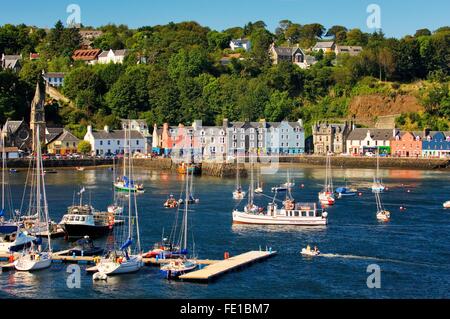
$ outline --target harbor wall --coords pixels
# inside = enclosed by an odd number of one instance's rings
[[[176,169],[177,165],[169,158],[143,158],[139,159],[133,159],[133,165],[136,167],[143,168],[151,170],[169,170]]]
[[[107,166],[114,164],[112,159],[96,159],[66,159],[54,160],[56,159],[43,160],[43,164],[45,168],[65,168],[84,167]],[[30,163],[29,159],[8,159],[7,162],[7,167],[16,169],[29,168]]]

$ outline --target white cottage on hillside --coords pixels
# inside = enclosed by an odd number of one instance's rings
[[[101,64],[115,63],[122,64],[128,52],[126,49],[120,50],[114,50],[110,49],[109,51],[103,51],[98,57],[98,63]]]
[[[118,154],[123,154],[125,149],[131,148],[131,153],[144,153],[146,146],[146,139],[143,134],[136,130],[131,130],[129,144],[125,145],[125,130],[110,130],[108,126],[104,126],[104,130],[98,131],[93,131],[92,126],[88,126],[88,130],[83,140],[90,142],[92,149],[92,154],[98,156]]]

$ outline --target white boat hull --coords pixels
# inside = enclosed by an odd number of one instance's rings
[[[233,199],[244,199],[246,194],[246,192],[239,192],[235,191],[234,193],[233,191]]]
[[[386,222],[390,220],[390,213],[388,212],[380,212],[378,213],[377,214],[377,218],[379,221],[383,221]]]
[[[447,209],[450,208],[450,201],[445,201],[447,202],[443,203],[443,207]]]
[[[320,252],[318,251],[310,250],[308,251],[307,249],[303,248],[301,252],[301,255],[309,257],[315,257],[320,255]]]
[[[308,226],[322,226],[327,225],[327,217],[297,217],[277,216],[250,214],[244,212],[234,211],[233,214],[233,223],[238,224],[244,224],[267,225],[285,225]]]
[[[22,249],[30,246],[36,239],[36,237],[23,234],[17,237],[13,242],[0,242],[0,252],[3,253],[16,252]]]
[[[140,270],[143,266],[142,256],[130,256],[130,260],[124,261],[121,263],[113,261],[109,259],[101,260],[99,264],[97,264],[97,268],[98,272],[102,274],[111,276],[112,275],[116,275],[136,272]]]
[[[31,258],[32,254],[29,254],[22,256],[14,262],[15,269],[19,271],[34,271],[43,269],[48,268],[50,267],[52,262],[51,255],[52,254],[45,253],[41,253],[43,254],[38,254],[39,258],[40,259],[33,259]]]
[[[335,203],[335,199],[333,195],[331,194],[326,193],[324,192],[320,192],[318,198],[322,205],[329,205],[327,206],[334,205]]]

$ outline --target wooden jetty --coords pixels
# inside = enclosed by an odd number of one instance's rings
[[[209,281],[216,278],[221,275],[233,270],[237,269],[255,262],[261,261],[271,257],[278,253],[275,251],[251,251],[246,253],[223,260],[212,264],[204,268],[197,271],[191,272],[178,277],[182,280],[189,281]]]

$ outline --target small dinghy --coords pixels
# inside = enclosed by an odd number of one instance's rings
[[[320,255],[320,252],[317,247],[314,247],[314,249],[310,249],[312,248],[308,245],[307,247],[302,249],[301,254],[301,255],[309,257],[315,257]]]
[[[177,208],[180,203],[180,202],[175,199],[173,194],[170,194],[168,199],[165,202],[163,206],[166,208]]]
[[[450,207],[450,201],[447,201],[443,203],[443,207],[447,209],[449,209]]]
[[[101,280],[106,281],[108,277],[106,274],[100,272],[96,272],[95,274],[94,272],[93,279],[94,281],[98,281]]]
[[[386,210],[384,210],[379,212],[378,212],[376,216],[379,221],[383,221],[386,222],[390,220],[390,212]]]

